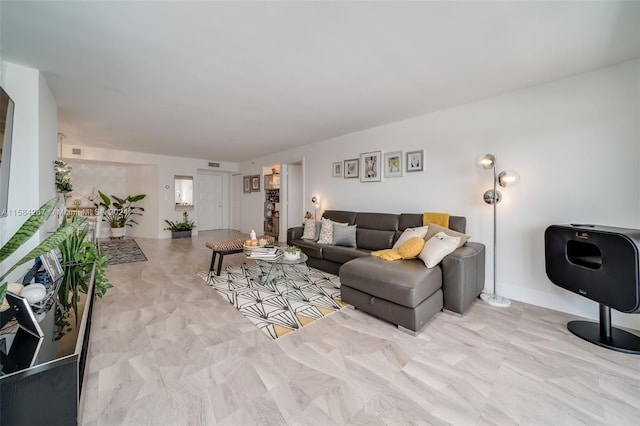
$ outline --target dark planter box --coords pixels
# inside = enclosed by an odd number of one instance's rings
[[[172,232],[172,239],[183,238],[191,238],[192,236],[192,231],[190,230],[188,231],[182,231]]]

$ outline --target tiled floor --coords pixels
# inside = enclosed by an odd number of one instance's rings
[[[232,231],[208,231],[192,239],[172,240],[136,239],[150,261],[109,267],[108,276],[115,287],[95,304],[88,367],[89,374],[83,392],[83,425],[225,425],[444,424],[469,425],[640,425],[640,358],[599,348],[570,335],[565,326],[572,316],[517,302],[507,309],[494,308],[477,301],[462,318],[439,312],[416,338],[400,332],[393,326],[354,309],[346,309],[275,341],[264,335],[195,274],[209,267],[210,251],[203,246],[206,240],[225,239],[235,235]],[[242,263],[243,254],[225,257],[225,264]]]

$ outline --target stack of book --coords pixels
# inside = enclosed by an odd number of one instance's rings
[[[253,250],[249,256],[250,259],[267,260],[273,260],[277,259],[282,256],[283,256],[283,252],[279,251],[275,246],[271,248],[258,248]]]

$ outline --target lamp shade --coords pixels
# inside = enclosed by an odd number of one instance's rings
[[[500,186],[504,187],[517,185],[520,181],[520,175],[516,172],[512,170],[506,170],[508,171],[503,171],[499,173],[498,178],[498,182]]]
[[[496,157],[494,154],[490,154],[488,153],[478,158],[477,163],[480,167],[486,170],[492,169],[494,166],[496,162]]]

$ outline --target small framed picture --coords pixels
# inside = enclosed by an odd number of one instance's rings
[[[357,159],[347,159],[349,160],[344,160],[344,168],[343,170],[344,174],[344,178],[358,178],[359,174],[359,160]]]
[[[333,163],[332,172],[332,176],[335,177],[342,177],[343,173],[342,172],[342,162],[338,161],[340,162],[335,162]]]
[[[377,182],[381,181],[381,151],[372,152],[364,153],[360,155],[360,170],[361,168],[360,181],[363,182]]]
[[[403,177],[402,160],[402,151],[397,151],[395,152],[385,153],[384,158],[384,174],[385,178],[398,177]]]
[[[251,176],[243,176],[243,193],[250,193],[251,191]]]
[[[40,256],[40,259],[44,267],[47,272],[51,277],[53,283],[55,283],[65,274],[56,254],[55,250],[52,250]]]
[[[260,190],[260,175],[252,175],[251,178],[251,192],[259,192]]]
[[[407,152],[406,159],[406,172],[414,172],[423,171],[424,154],[424,150],[415,151]]]

